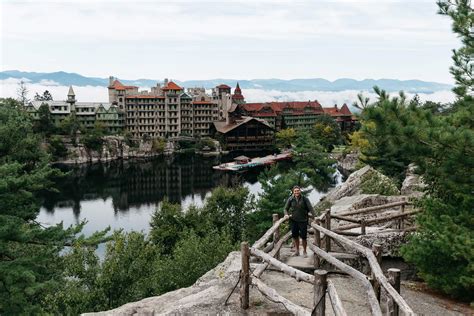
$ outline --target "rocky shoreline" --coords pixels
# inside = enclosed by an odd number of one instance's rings
[[[80,143],[73,145],[69,138],[62,138],[68,153],[66,158],[54,161],[53,164],[70,165],[91,164],[108,162],[116,160],[143,159],[151,159],[157,157],[169,156],[186,152],[186,150],[178,148],[175,141],[166,141],[163,151],[154,149],[152,141],[139,141],[137,146],[129,146],[123,136],[104,136],[101,150],[98,151],[89,149]],[[217,150],[213,151],[211,150],[201,151],[197,150],[193,151],[195,154],[207,157],[219,156],[227,153],[221,150],[220,146],[216,146]]]

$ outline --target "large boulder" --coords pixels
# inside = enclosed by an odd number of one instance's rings
[[[240,252],[231,252],[225,260],[215,268],[209,271],[199,279],[192,286],[176,290],[159,296],[147,298],[137,302],[129,303],[115,309],[107,311],[92,313],[85,313],[81,315],[93,316],[118,315],[122,316],[129,315],[197,315],[238,314],[242,313],[239,302],[239,288],[237,287],[231,296],[226,306],[224,303],[238,281],[241,267],[241,259]],[[264,297],[256,290],[251,287],[250,298],[250,305],[249,309],[245,311],[245,315],[261,315],[262,312],[280,314],[285,312],[284,308],[278,304],[272,302]],[[256,267],[252,264],[252,268]]]
[[[417,198],[421,197],[424,193],[423,191],[426,186],[422,179],[423,178],[416,173],[416,167],[414,164],[410,164],[407,171],[406,177],[402,184],[401,190],[401,194]]]

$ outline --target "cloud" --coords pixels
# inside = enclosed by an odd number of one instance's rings
[[[293,92],[274,90],[250,89],[244,89],[243,92],[247,102],[293,101],[298,101],[317,100],[325,107],[330,107],[336,104],[341,105],[345,103],[351,105],[357,98],[358,90],[348,90],[336,92],[324,91],[305,91]],[[108,102],[108,92],[106,88],[97,86],[85,86],[83,87],[73,86],[78,101]],[[55,100],[66,100],[69,87],[56,85],[32,84],[28,83],[27,88],[29,91],[29,98],[33,98],[36,92],[40,94],[47,89],[52,95]],[[420,101],[432,101],[446,103],[453,102],[455,97],[452,91],[446,90],[429,94],[425,93],[419,93]],[[0,80],[0,97],[12,97],[16,99],[19,79],[8,78],[10,79]],[[373,100],[377,99],[375,93],[368,91],[364,91],[363,94]],[[413,98],[415,93],[406,93],[408,98]]]
[[[39,85],[48,86],[58,86],[61,85],[57,82],[53,80],[43,79],[39,82]]]
[[[361,92],[357,90],[348,90],[335,92],[327,91],[311,91],[289,92],[274,90],[246,89],[242,91],[245,97],[247,102],[260,102],[283,101],[298,101],[317,100],[324,107],[330,107],[336,104],[341,105],[345,103],[351,106],[357,99],[357,94]],[[432,101],[445,103],[454,102],[455,97],[452,91],[446,90],[429,94],[425,93],[419,93],[418,95],[421,101]],[[375,101],[377,97],[375,93],[367,91],[363,91],[363,95],[369,97],[371,101]],[[416,95],[413,93],[406,93],[408,98],[412,98]],[[396,94],[390,94],[394,96]]]

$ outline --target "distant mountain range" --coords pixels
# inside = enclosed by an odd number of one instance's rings
[[[209,89],[221,84],[226,84],[234,88],[238,81],[242,89],[256,89],[286,91],[290,92],[303,91],[332,91],[357,90],[371,90],[375,85],[390,92],[403,90],[407,92],[416,93],[431,93],[444,90],[450,90],[452,86],[447,84],[417,80],[376,79],[370,79],[358,80],[347,78],[343,78],[332,81],[320,78],[312,79],[293,79],[289,80],[273,79],[256,79],[248,80],[226,79],[196,80],[181,81],[177,80],[172,80],[185,87],[203,87]],[[48,73],[24,72],[16,70],[0,71],[0,80],[11,78],[19,79],[23,78],[28,79],[30,83],[36,83],[50,85],[54,84],[67,86],[71,85],[78,86],[108,86],[109,78],[86,77],[79,74],[63,72],[64,71]],[[142,79],[132,80],[118,78],[122,83],[128,85],[134,85],[144,88],[155,86],[157,82],[162,82],[163,80]]]

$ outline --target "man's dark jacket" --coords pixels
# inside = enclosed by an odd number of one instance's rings
[[[289,214],[293,216],[291,216],[291,220],[298,222],[308,222],[308,212],[315,215],[314,210],[308,198],[302,195],[298,199],[292,194],[288,199],[286,203],[284,208],[285,214]]]

